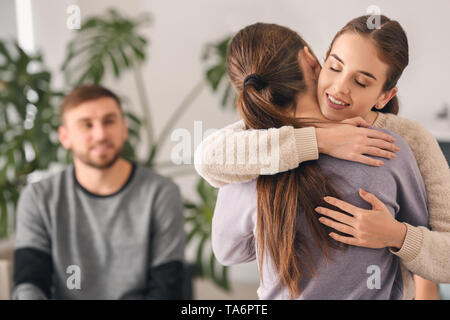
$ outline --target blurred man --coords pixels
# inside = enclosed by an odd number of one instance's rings
[[[124,144],[128,136],[128,130],[119,99],[114,93],[100,86],[90,85],[77,88],[64,98],[61,108],[61,125],[58,132],[61,144],[73,153],[74,163],[65,170],[39,182],[29,185],[23,190],[18,203],[13,298],[19,299],[182,299],[184,243],[185,245],[183,209],[179,187],[169,179],[158,174],[152,170],[126,160],[121,157]]]

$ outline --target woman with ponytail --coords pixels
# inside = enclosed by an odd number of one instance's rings
[[[212,241],[214,253],[220,262],[227,265],[240,263],[257,259],[260,272],[261,285],[257,293],[261,299],[392,299],[412,298],[410,282],[404,283],[399,259],[384,247],[366,248],[345,245],[329,236],[331,229],[319,220],[315,208],[330,208],[337,217],[346,221],[353,217],[342,210],[327,204],[325,197],[339,198],[369,210],[358,194],[365,194],[360,188],[372,190],[382,199],[388,212],[379,223],[389,224],[392,234],[406,232],[404,223],[396,221],[396,217],[416,226],[428,226],[425,188],[413,155],[407,144],[400,136],[384,130],[383,134],[393,135],[400,148],[396,156],[381,167],[367,166],[361,163],[346,161],[323,155],[315,162],[307,161],[292,169],[272,175],[261,175],[246,183],[228,185],[220,189],[213,218]],[[287,28],[272,24],[257,23],[241,30],[232,39],[227,52],[227,72],[238,95],[237,104],[245,129],[260,130],[288,127],[299,129],[309,128],[313,134],[316,128],[327,128],[331,123],[320,111],[316,96],[315,57],[306,49],[306,44],[298,34]],[[385,242],[390,248],[401,248],[400,236]],[[341,235],[353,233],[352,229],[348,226],[336,232]]]

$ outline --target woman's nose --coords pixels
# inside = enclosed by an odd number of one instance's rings
[[[348,81],[347,77],[342,77],[335,82],[335,85],[336,93],[339,93],[347,95],[350,91],[348,83],[349,79]]]

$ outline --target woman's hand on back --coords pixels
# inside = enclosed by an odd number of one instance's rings
[[[336,158],[357,162],[373,166],[380,166],[385,163],[382,161],[368,156],[375,156],[390,159],[395,157],[395,152],[400,150],[394,143],[396,139],[387,134],[380,131],[368,128],[369,124],[361,117],[357,117],[342,121],[341,123],[331,126],[316,128],[316,135],[319,153],[327,154]]]
[[[372,210],[363,209],[355,206],[349,203],[333,197],[325,197],[324,200],[328,203],[351,215],[347,215],[340,212],[323,207],[314,208],[316,212],[326,217],[319,218],[319,222],[350,236],[345,236],[332,232],[329,235],[334,239],[340,242],[351,245],[369,248],[381,248],[390,247],[395,250],[399,250],[402,246],[407,233],[407,229],[406,225],[396,220],[385,206],[376,196],[361,189],[359,193],[361,198],[372,206]]]

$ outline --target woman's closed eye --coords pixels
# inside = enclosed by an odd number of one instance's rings
[[[364,88],[366,88],[367,85],[364,84],[359,82],[359,81],[355,79],[355,83],[360,86]]]
[[[328,68],[334,72],[339,72],[341,71],[332,67],[330,67]]]
[[[366,88],[367,86],[367,85],[360,82],[356,79],[354,80],[357,85],[363,88]],[[334,68],[330,66],[329,69],[330,70],[334,72],[341,72],[341,70]]]

